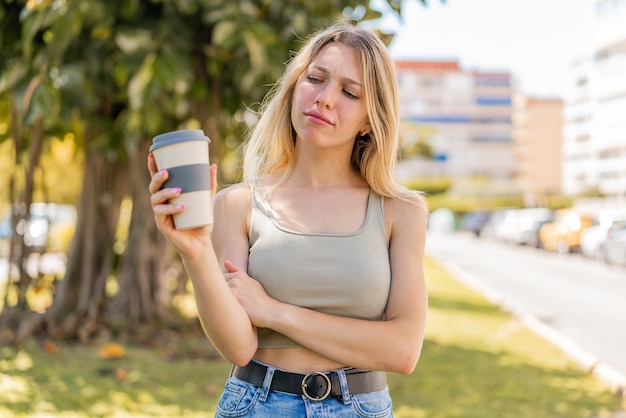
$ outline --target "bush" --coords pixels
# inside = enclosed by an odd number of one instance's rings
[[[404,183],[404,186],[412,190],[423,192],[429,196],[434,195],[438,195],[444,193],[452,186],[452,182],[449,178],[445,177],[429,177],[427,178],[419,178],[408,181]]]

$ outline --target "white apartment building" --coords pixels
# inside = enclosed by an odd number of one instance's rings
[[[619,202],[626,198],[626,0],[596,0],[594,21],[592,50],[572,65],[570,90],[565,97],[563,140],[563,193],[573,195],[595,189]]]
[[[432,150],[430,156],[410,156],[398,164],[397,176],[400,180],[415,177],[433,177],[442,176],[452,179],[479,177],[490,181],[510,184],[514,182],[516,167],[512,138],[512,98],[513,94],[512,77],[508,72],[469,71],[461,68],[456,61],[396,61],[398,77],[401,120],[401,139],[406,150],[419,143]]]
[[[572,63],[569,79],[570,89],[564,94],[563,127],[562,170],[562,192],[568,195],[575,195],[592,189],[597,186],[597,169],[592,146],[592,113],[593,109],[590,84],[591,70],[591,59],[587,56],[583,56]]]

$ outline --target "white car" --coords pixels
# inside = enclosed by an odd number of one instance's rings
[[[626,221],[626,213],[625,209],[620,211],[604,211],[597,216],[592,225],[581,233],[580,244],[580,249],[582,254],[587,257],[597,259],[601,259],[605,257],[605,244],[609,236],[609,232],[612,226],[615,222]]]
[[[626,266],[626,220],[615,221],[609,230],[608,237],[604,245],[604,258],[607,263]]]

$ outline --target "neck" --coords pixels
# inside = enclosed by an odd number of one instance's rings
[[[302,187],[310,187],[314,189],[319,189],[337,187],[348,187],[363,186],[365,182],[359,173],[348,163],[339,162],[335,159],[298,159],[296,163],[293,171],[286,182],[287,185]]]

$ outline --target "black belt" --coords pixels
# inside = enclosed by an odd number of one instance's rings
[[[324,373],[320,372],[314,372],[306,374],[291,373],[275,369],[269,390],[302,395],[311,400],[321,400],[331,397],[342,398],[341,386],[337,372]],[[348,389],[351,394],[367,393],[384,389],[387,385],[385,372],[356,369],[346,369],[346,377],[348,385]],[[263,386],[268,367],[255,362],[251,362],[243,367],[235,367],[233,373],[234,377],[259,387]]]

